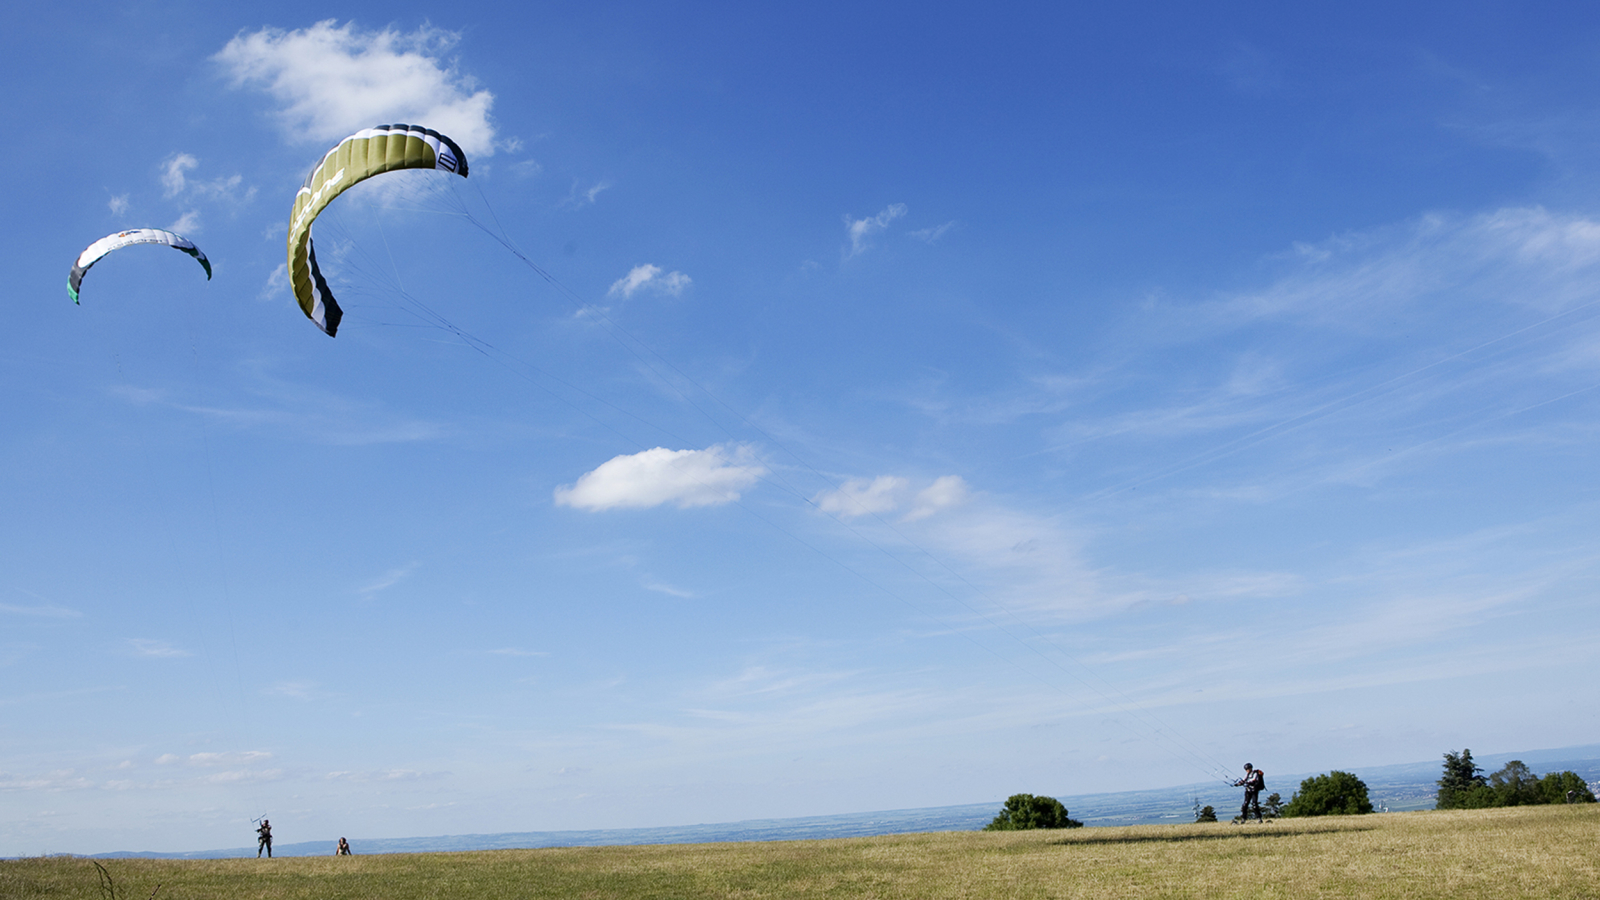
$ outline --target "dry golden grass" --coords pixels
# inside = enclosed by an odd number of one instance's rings
[[[1600,805],[1583,805],[1288,820],[1262,825],[1169,825],[1045,832],[950,832],[839,840],[523,850],[470,853],[198,861],[104,860],[125,900],[145,900],[159,882],[159,900],[286,898],[313,900],[410,900],[414,898],[832,898],[1140,898],[1213,897],[1310,898],[1600,898]],[[0,899],[101,898],[97,871],[87,859],[44,858],[0,862]]]

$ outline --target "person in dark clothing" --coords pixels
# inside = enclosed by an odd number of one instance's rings
[[[353,855],[350,846],[345,837],[341,837],[338,841],[336,849],[336,855]]]
[[[1264,771],[1253,767],[1252,763],[1245,763],[1244,767],[1245,773],[1244,777],[1234,782],[1234,786],[1245,786],[1245,796],[1240,815],[1240,821],[1248,821],[1252,809],[1257,820],[1264,822],[1259,801],[1259,794],[1264,788]]]
[[[260,858],[262,850],[265,849],[268,859],[272,858],[272,837],[270,823],[268,819],[263,819],[257,830],[258,838],[258,858]]]

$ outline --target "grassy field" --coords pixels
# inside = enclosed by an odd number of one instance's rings
[[[816,841],[634,846],[254,860],[102,860],[120,900],[147,900],[159,884],[158,900],[293,898],[315,900],[409,900],[413,898],[851,898],[1166,898],[1170,897],[1357,898],[1600,898],[1600,804],[1288,820],[1262,825],[1164,825],[1004,833],[952,832]],[[0,899],[107,898],[93,860],[48,856],[0,862]]]

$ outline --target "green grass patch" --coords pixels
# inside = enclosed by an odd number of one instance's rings
[[[421,900],[573,898],[917,898],[1175,898],[1179,897],[1340,898],[1600,898],[1600,805],[1579,805],[1296,819],[1258,824],[1158,825],[1054,831],[929,833],[835,840],[568,848],[342,857],[210,860],[100,859],[116,885],[117,900],[146,900],[159,884],[158,900],[300,900]],[[0,896],[9,900],[106,897],[95,862],[84,858],[50,857],[0,861]]]

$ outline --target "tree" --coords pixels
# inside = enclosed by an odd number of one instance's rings
[[[1271,793],[1263,804],[1263,811],[1266,818],[1279,818],[1284,815],[1285,804],[1279,793]]]
[[[1539,777],[1525,764],[1519,760],[1513,760],[1489,777],[1489,785],[1495,796],[1495,806],[1510,806],[1539,804],[1545,802],[1539,788]]]
[[[1469,749],[1464,749],[1459,756],[1451,751],[1444,754],[1444,768],[1442,777],[1437,781],[1436,809],[1453,809],[1482,808],[1493,805],[1493,795],[1481,773],[1482,769],[1474,763]]]
[[[1539,789],[1543,803],[1563,803],[1572,802],[1593,803],[1597,800],[1581,776],[1569,770],[1558,773],[1546,774],[1539,782]],[[1569,792],[1574,796],[1570,802],[1568,797]]]
[[[1055,798],[1024,793],[1013,795],[1007,800],[1003,809],[984,830],[999,831],[1081,827],[1083,823],[1069,818],[1067,808]]]
[[[1284,810],[1284,815],[1288,817],[1358,814],[1372,813],[1373,807],[1368,797],[1367,787],[1358,777],[1346,772],[1334,771],[1328,774],[1305,779]]]
[[[1218,820],[1214,807],[1207,805],[1198,810],[1196,817],[1196,823],[1216,823]]]

